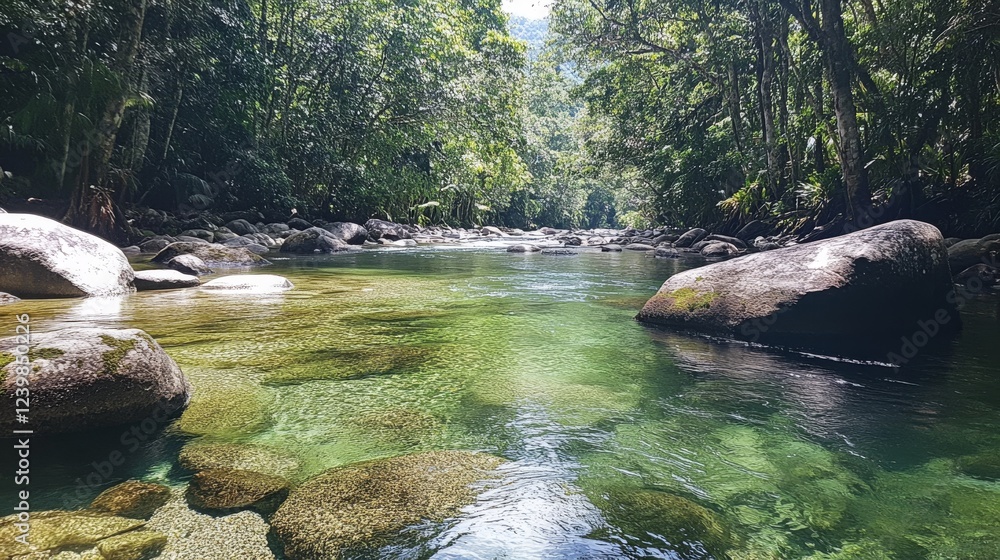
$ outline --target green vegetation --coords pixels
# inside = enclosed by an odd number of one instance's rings
[[[711,303],[717,298],[718,294],[714,291],[710,292],[701,293],[692,288],[681,288],[661,297],[666,297],[671,299],[671,305],[689,312],[710,307]]]
[[[585,79],[576,92],[600,131],[589,136],[586,145],[591,164],[635,174],[646,218],[678,225],[715,225],[731,231],[753,219],[763,219],[782,229],[802,232],[836,219],[862,226],[902,216],[929,220],[948,231],[972,233],[998,227],[1000,172],[1000,80],[1000,28],[995,1],[911,0],[884,2],[830,0],[722,1],[684,0],[607,2],[599,0],[557,0],[550,24]]]
[[[121,361],[128,353],[136,348],[137,341],[134,339],[118,339],[109,335],[100,335],[103,344],[112,349],[102,354],[102,362],[103,366],[102,371],[105,375],[114,375],[118,371]]]

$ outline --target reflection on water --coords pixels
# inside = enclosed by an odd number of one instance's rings
[[[975,302],[966,310],[963,336],[901,370],[830,361],[648,329],[630,320],[646,298],[685,263],[630,253],[586,253],[578,256],[516,255],[482,249],[473,251],[407,250],[279,260],[265,272],[287,276],[296,286],[286,293],[240,297],[200,290],[143,293],[116,299],[22,302],[4,311],[30,314],[37,332],[84,324],[145,328],[178,361],[196,389],[190,408],[168,430],[130,450],[117,430],[38,443],[32,476],[33,507],[81,506],[111,482],[136,477],[182,485],[188,475],[175,465],[178,452],[188,441],[250,443],[294,456],[298,482],[335,465],[431,449],[480,450],[508,458],[506,483],[487,490],[457,518],[410,528],[383,549],[356,551],[355,557],[444,558],[995,558],[1000,546],[1000,482],[963,474],[963,465],[996,459],[1000,438],[1000,386],[995,380],[999,356],[996,297]],[[116,448],[126,453],[127,463],[110,474],[101,470],[102,461]]]

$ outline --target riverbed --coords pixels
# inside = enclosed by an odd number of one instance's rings
[[[667,277],[700,261],[654,259],[643,253],[517,254],[482,248],[374,250],[344,255],[273,258],[274,265],[255,272],[284,275],[296,288],[280,294],[224,293],[195,289],[138,294],[118,299],[27,301],[4,307],[5,317],[29,312],[35,333],[73,325],[141,328],[153,336],[184,370],[194,387],[194,400],[181,420],[125,442],[120,430],[34,442],[31,485],[34,509],[85,507],[97,493],[118,481],[135,478],[181,487],[190,475],[177,466],[178,451],[188,443],[236,442],[266,447],[295,458],[299,482],[334,466],[419,451],[448,449],[482,451],[506,458],[504,483],[489,488],[457,518],[410,528],[383,547],[357,551],[356,558],[996,558],[1000,545],[1000,484],[969,465],[1000,463],[1000,297],[983,295],[963,309],[964,332],[953,340],[923,351],[904,369],[858,364],[649,329],[631,318]],[[118,450],[126,462],[105,472],[105,460]]]

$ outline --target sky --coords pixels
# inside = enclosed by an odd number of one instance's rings
[[[503,9],[510,14],[533,19],[539,19],[544,18],[548,15],[549,9],[548,7],[552,0],[503,0]]]

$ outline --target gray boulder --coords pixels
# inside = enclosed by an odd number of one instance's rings
[[[209,242],[204,239],[198,237],[194,237],[189,235],[182,235],[176,235],[176,240],[179,242],[193,243],[198,244],[209,244]]]
[[[711,258],[724,257],[734,257],[739,255],[739,249],[733,244],[722,241],[709,241],[700,251],[702,256]]]
[[[258,232],[258,228],[243,218],[227,222],[226,227],[233,233],[239,235],[249,234]]]
[[[292,229],[299,230],[305,230],[313,227],[313,224],[301,218],[293,217],[287,221],[287,225]]]
[[[133,293],[133,271],[125,255],[115,246],[97,237],[69,227],[50,219],[33,215],[0,213],[0,290],[22,298],[105,296]]]
[[[533,253],[538,252],[542,249],[534,245],[528,244],[519,244],[508,247],[506,251],[510,253]]]
[[[147,333],[137,329],[73,328],[32,334],[31,350],[27,355],[30,362],[32,403],[30,425],[35,434],[65,433],[147,421],[163,428],[174,413],[187,405],[191,389],[179,367]],[[4,379],[3,390],[6,402],[13,402],[18,385],[17,338],[0,339],[0,373]],[[18,427],[11,408],[0,416],[0,433],[7,436]]]
[[[900,332],[908,335],[919,329],[918,321],[938,321],[936,333],[958,327],[960,320],[947,295],[953,289],[947,254],[940,232],[932,225],[903,219],[840,237],[755,254],[682,272],[668,279],[637,315],[640,321],[766,343],[814,345],[825,342],[848,341],[893,341],[898,348]]]
[[[347,243],[330,232],[322,228],[316,227],[311,227],[305,230],[296,232],[286,238],[280,248],[280,253],[311,254],[315,252],[331,253],[351,250]]]
[[[615,244],[606,244],[601,247],[601,252],[621,252],[623,249],[621,245]]]
[[[167,267],[187,275],[202,276],[213,272],[211,268],[200,258],[191,254],[183,254],[175,257],[164,263]]]
[[[0,291],[0,305],[4,305],[16,303],[18,301],[20,301],[20,298]]]
[[[631,243],[625,246],[624,245],[624,250],[633,251],[655,251],[656,248],[654,246],[644,243]]]
[[[708,235],[707,231],[701,228],[695,228],[688,231],[682,235],[674,242],[674,246],[680,248],[686,248],[690,247]]]
[[[726,242],[731,244],[739,249],[747,249],[747,244],[739,238],[718,234],[711,234],[704,239],[710,241],[719,241]]]
[[[372,240],[383,238],[391,240],[407,239],[411,238],[410,232],[401,224],[375,219],[370,219],[364,224],[364,228],[368,231],[369,235]]]
[[[215,234],[211,231],[203,229],[192,229],[182,232],[179,237],[192,237],[203,240],[210,243],[215,241]]]
[[[1000,251],[1000,242],[987,236],[981,239],[971,239],[959,241],[948,247],[948,259],[952,270],[956,272],[962,271],[976,264],[986,264],[996,268]]]
[[[217,244],[205,244],[177,242],[167,246],[152,258],[152,262],[164,264],[177,256],[187,254],[197,256],[209,266],[218,268],[233,267],[258,266],[270,264],[270,262],[245,248],[239,247],[228,247]]]
[[[348,222],[335,222],[325,226],[324,228],[338,238],[351,245],[361,245],[368,237],[369,233],[367,229],[360,225]]]
[[[146,253],[153,254],[157,253],[170,244],[176,242],[175,238],[168,236],[158,236],[143,242],[139,246],[142,253]]]
[[[144,291],[174,289],[192,287],[200,285],[198,277],[194,275],[185,274],[176,270],[145,270],[135,272],[135,286],[137,290]]]

